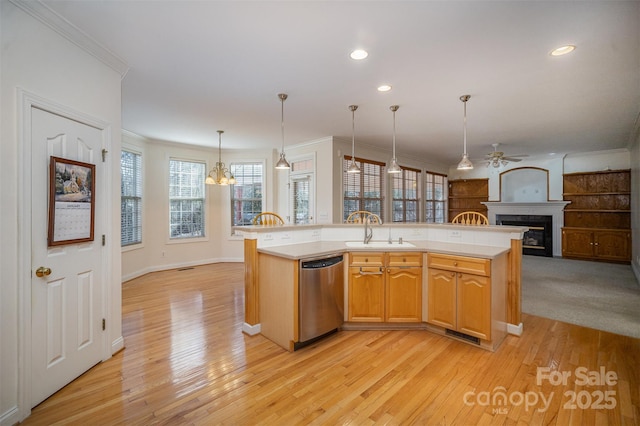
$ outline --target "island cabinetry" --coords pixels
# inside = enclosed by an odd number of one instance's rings
[[[492,273],[493,269],[492,260],[450,255],[429,253],[427,257],[428,269],[428,281],[427,322],[440,327],[485,341],[490,341],[495,337],[503,337],[501,332],[494,336],[495,322],[504,322],[505,309],[504,298],[494,306],[493,300],[500,301],[499,297],[495,297],[494,292],[505,294],[500,288],[492,289]],[[500,259],[498,263],[504,264],[504,260]]]
[[[410,252],[351,252],[349,259],[348,321],[357,322],[421,322],[422,270],[422,254]]]

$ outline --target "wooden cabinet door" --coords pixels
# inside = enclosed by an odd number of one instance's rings
[[[387,269],[387,277],[385,300],[385,311],[386,321],[391,322],[420,322],[422,315],[421,305],[422,281],[422,275],[421,268],[417,267],[402,268],[400,267],[391,267]]]
[[[595,256],[599,259],[603,259],[617,261],[623,261],[627,262],[631,260],[630,239],[630,232],[626,231],[604,230],[597,231],[594,231],[594,238]]]
[[[349,267],[349,290],[348,317],[349,321],[362,322],[380,322],[384,321],[384,298],[385,294],[384,287],[384,268],[380,266],[378,267]]]
[[[594,254],[593,230],[569,229],[562,230],[562,253],[563,257],[571,257],[592,258]]]
[[[428,310],[427,321],[432,324],[451,329],[456,329],[456,312],[457,308],[456,295],[456,273],[451,271],[429,268],[428,271]]]
[[[490,277],[460,273],[457,273],[457,330],[463,333],[483,339],[487,340],[491,340],[491,294]]]

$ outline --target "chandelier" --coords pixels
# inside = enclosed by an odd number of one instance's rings
[[[228,170],[223,162],[221,162],[221,136],[224,131],[222,130],[218,130],[219,138],[219,147],[218,151],[219,155],[218,161],[213,169],[209,173],[205,180],[205,184],[212,185],[222,185],[235,184],[236,180],[231,172]]]

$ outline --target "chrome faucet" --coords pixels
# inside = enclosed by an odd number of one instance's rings
[[[364,219],[363,217],[364,229],[364,241],[363,239],[364,244],[368,244],[372,238],[373,234],[373,230],[370,226],[370,217],[365,217]],[[377,221],[381,226],[382,222],[379,218],[378,218],[377,217]]]
[[[373,231],[369,226],[369,219],[370,218],[366,217],[363,219],[364,225],[364,244],[368,244],[371,239],[372,239]]]

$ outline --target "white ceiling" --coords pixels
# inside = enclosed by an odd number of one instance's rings
[[[356,155],[362,155],[366,145],[391,149],[392,115],[389,106],[396,103],[397,157],[414,157],[428,162],[458,163],[462,151],[463,105],[459,95],[471,94],[467,107],[468,152],[475,159],[491,151],[494,142],[508,155],[583,152],[627,147],[640,110],[640,2],[604,1],[407,1],[138,1],[122,0],[86,1],[42,0],[49,7],[126,62],[130,68],[122,84],[122,124],[124,129],[154,139],[217,147],[217,129],[224,129],[223,149],[277,148],[281,145],[279,92],[290,95],[284,106],[286,146],[333,135],[351,140],[351,104],[356,104]],[[575,44],[577,49],[568,56],[552,57],[548,52],[563,44]],[[358,62],[348,58],[353,48],[366,48],[370,57]],[[392,84],[393,91],[379,94],[375,88],[382,83]]]

